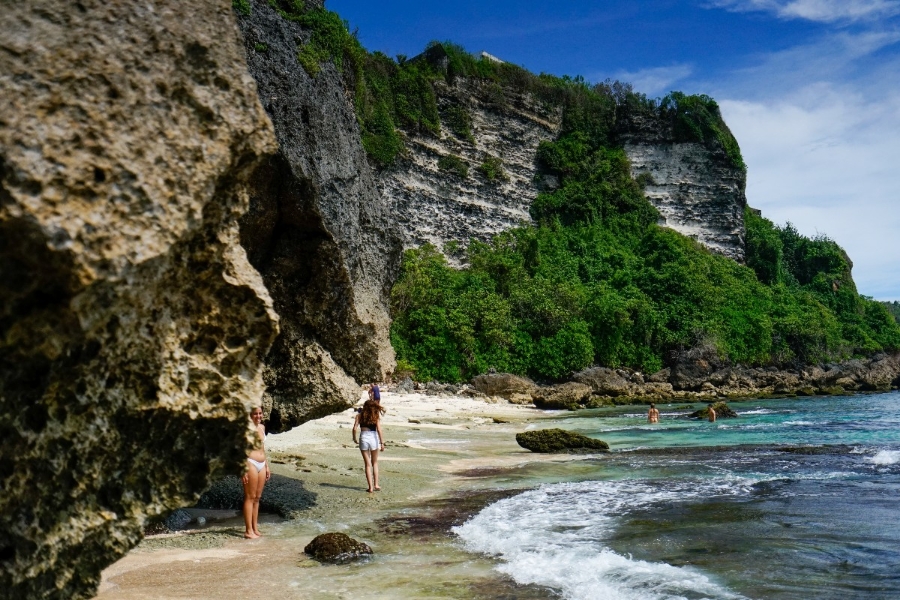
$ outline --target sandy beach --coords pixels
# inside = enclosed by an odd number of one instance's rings
[[[205,526],[179,533],[151,536],[104,572],[98,597],[103,600],[165,598],[348,598],[363,595],[369,598],[548,597],[547,589],[519,585],[493,570],[494,561],[465,552],[449,530],[491,501],[532,483],[503,475],[528,464],[570,460],[564,455],[536,455],[516,445],[515,433],[534,427],[552,415],[534,408],[492,399],[383,392],[385,449],[380,458],[382,492],[367,494],[360,453],[351,440],[353,409],[310,422],[285,433],[267,436],[266,444],[274,475],[298,479],[315,500],[297,519],[287,520],[272,514],[261,516],[262,539],[249,541],[242,538],[243,524],[237,512],[202,513],[209,520]],[[322,565],[303,554],[303,547],[317,534],[339,530],[371,545],[375,553],[371,559],[350,565]]]

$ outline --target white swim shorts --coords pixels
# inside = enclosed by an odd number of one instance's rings
[[[380,449],[380,441],[377,432],[365,430],[366,431],[361,431],[359,442],[359,448],[363,451],[376,451]]]

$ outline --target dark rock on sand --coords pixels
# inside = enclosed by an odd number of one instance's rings
[[[720,418],[735,418],[739,415],[724,402],[717,402],[713,404],[713,409],[715,410],[717,419]],[[708,418],[709,412],[709,407],[705,407],[688,415],[692,418],[697,418],[704,419]]]
[[[186,529],[193,520],[193,515],[182,509],[178,509],[174,511],[166,518],[165,523],[166,528],[171,531],[178,531]]]
[[[301,481],[287,477],[273,474],[265,486],[260,501],[260,511],[268,513],[273,513],[288,519],[297,518],[302,512],[315,504],[316,494],[306,489]],[[215,482],[197,503],[196,508],[241,510],[243,502],[243,488],[239,477],[230,476]]]
[[[590,453],[609,450],[609,445],[603,441],[587,437],[583,435],[560,429],[547,429],[543,430],[531,431],[516,434],[516,440],[519,445],[533,452],[544,453]]]
[[[338,563],[345,563],[374,553],[367,544],[358,541],[342,533],[326,533],[317,536],[304,548],[304,552],[316,559],[323,562]]]
[[[411,378],[407,376],[397,385],[396,392],[399,393],[411,393],[415,391],[415,385]]]

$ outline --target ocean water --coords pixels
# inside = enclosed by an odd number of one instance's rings
[[[496,559],[496,569],[520,583],[542,586],[564,598],[683,599],[717,598],[800,599],[900,598],[900,392],[871,395],[732,403],[740,417],[711,423],[686,418],[690,410],[660,404],[662,423],[648,426],[644,411],[632,407],[559,414],[557,425],[610,442],[612,453],[585,458],[568,465],[569,475],[554,473],[555,481],[495,502],[453,530],[466,550]]]

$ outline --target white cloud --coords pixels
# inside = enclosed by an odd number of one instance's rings
[[[900,89],[884,90],[885,95],[872,98],[836,85],[818,84],[782,96],[769,102],[720,99],[724,117],[741,145],[748,168],[747,202],[776,223],[792,222],[806,235],[826,234],[844,247],[854,262],[854,277],[861,293],[883,299],[900,299],[900,171],[897,167],[900,148]]]
[[[872,65],[865,64],[869,57],[900,42],[900,30],[868,31],[861,33],[840,33],[823,36],[816,42],[757,57],[756,65],[737,70],[724,81],[713,83],[716,88],[726,86],[733,92],[739,90],[742,95],[768,96],[822,81],[842,81],[861,80],[871,75]]]
[[[630,82],[636,91],[646,94],[652,97],[666,94],[672,90],[675,83],[684,80],[693,73],[693,66],[686,64],[677,64],[669,66],[648,68],[633,72],[622,71],[615,75],[615,79]]]
[[[826,234],[844,247],[854,262],[854,277],[861,293],[881,299],[900,299],[900,167],[900,77],[900,55],[897,51],[900,33],[892,30],[828,33],[813,43],[755,57],[755,64],[707,81],[690,81],[691,88],[706,90],[718,100],[727,123],[740,144],[748,169],[747,202],[776,223],[792,222],[806,235]]]
[[[892,16],[900,14],[900,3],[896,0],[713,0],[711,6],[739,12],[764,11],[773,13],[782,19],[802,19],[826,23],[868,21]]]

